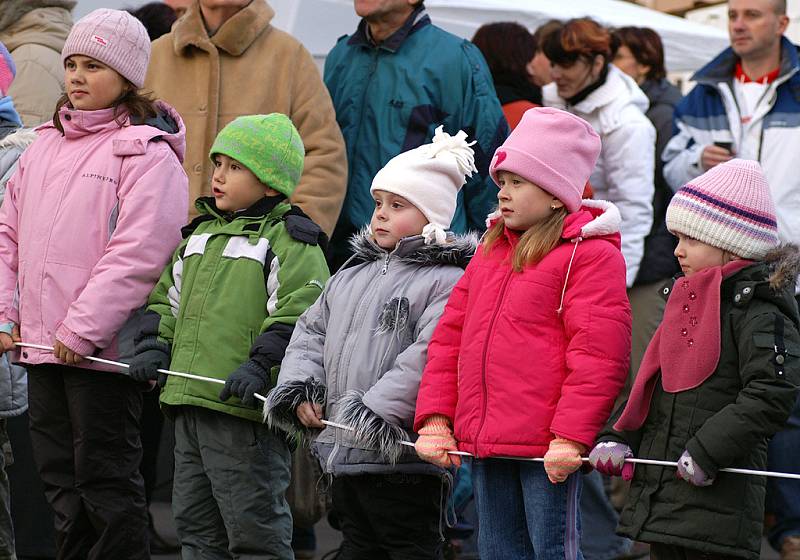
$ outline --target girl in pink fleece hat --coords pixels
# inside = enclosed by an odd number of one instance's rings
[[[489,217],[489,228],[473,260],[454,290],[430,343],[416,408],[417,451],[422,458],[444,467],[460,463],[447,452],[457,449],[471,453],[474,485],[480,526],[479,547],[482,559],[581,558],[579,506],[581,455],[592,446],[626,377],[630,344],[630,314],[625,285],[625,263],[620,251],[619,212],[610,202],[581,200],[581,194],[600,151],[600,138],[586,121],[561,110],[538,107],[527,111],[508,139],[495,153],[489,171],[500,188],[498,211]],[[544,458],[544,463],[502,460],[507,457]]]
[[[114,360],[133,351],[124,326],[144,302],[181,237],[180,229],[188,214],[188,180],[181,166],[185,142],[185,129],[179,114],[166,104],[152,101],[140,93],[149,57],[149,40],[143,25],[126,12],[104,9],[94,11],[75,24],[63,48],[65,94],[57,104],[53,120],[36,129],[38,137],[18,160],[16,171],[8,181],[0,216],[0,352],[14,351],[11,359],[27,367],[30,429],[35,459],[47,496],[55,512],[58,556],[125,559],[148,558],[147,512],[140,466],[142,455],[139,427],[143,387],[114,367],[87,362],[85,356],[98,356]],[[14,346],[21,341],[53,347],[53,351]]]

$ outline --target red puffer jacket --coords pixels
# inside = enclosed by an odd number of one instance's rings
[[[514,273],[509,260],[520,235],[508,230],[487,257],[480,246],[461,280],[456,284],[428,348],[428,358],[417,400],[415,426],[417,430],[429,416],[440,413],[453,420],[455,436],[461,449],[481,457],[506,456],[542,457],[555,435],[592,447],[597,433],[608,418],[615,399],[627,375],[630,350],[631,314],[626,292],[626,266],[620,250],[619,213],[615,206],[605,201],[584,201],[583,209],[566,217],[562,237],[564,241],[537,264]]]

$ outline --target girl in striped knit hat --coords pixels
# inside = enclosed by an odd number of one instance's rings
[[[775,211],[767,183],[758,162],[735,159],[716,167],[678,190],[666,213],[667,227],[679,240],[675,253],[684,274],[662,290],[667,301],[662,323],[648,347],[627,403],[615,414],[590,455],[590,464],[603,473],[633,480],[618,532],[638,541],[651,542],[651,558],[707,558],[737,557],[758,560],[764,509],[765,478],[720,472],[723,467],[766,468],[767,439],[782,428],[797,398],[800,375],[800,338],[794,289],[799,260],[796,246],[779,247]],[[636,470],[624,459],[632,457],[678,461],[678,470],[657,466],[639,466]]]

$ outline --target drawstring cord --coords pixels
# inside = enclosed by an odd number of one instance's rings
[[[563,309],[565,294],[573,262],[577,249],[579,242],[583,240],[583,238],[579,236],[571,241],[575,244],[572,252],[565,278],[564,284],[562,290],[560,304],[556,314],[560,315]]]
[[[723,468],[718,471],[747,475],[800,480],[800,474],[736,468]],[[224,380],[187,373],[179,372],[163,369],[156,370],[162,374],[219,384],[225,384]],[[624,458],[627,463],[670,467],[677,468],[678,463],[673,461],[633,458]],[[130,364],[89,356],[84,357],[84,359],[94,362],[130,369]],[[15,346],[31,348],[52,352],[54,347],[43,345],[16,341]],[[537,458],[502,456],[493,456],[492,459],[502,459],[532,462],[544,462],[544,458]],[[348,431],[356,431],[352,427],[327,420],[319,419],[324,425]],[[472,454],[464,451],[448,450],[447,454],[468,457],[476,457]],[[267,398],[255,392],[254,397],[266,404]],[[414,443],[407,441],[400,441],[399,443],[408,447],[415,448]],[[582,457],[583,463],[590,460],[586,457]]]

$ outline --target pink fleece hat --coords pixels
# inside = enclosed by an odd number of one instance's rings
[[[0,41],[0,97],[5,96],[7,93],[10,86],[14,79],[16,72],[15,64],[9,52],[3,43]]]
[[[62,51],[62,64],[70,56],[78,54],[93,58],[109,66],[139,88],[143,86],[150,55],[150,41],[146,30],[142,23],[126,11],[101,8],[91,12],[76,22],[69,34]]]
[[[503,144],[496,150],[490,166],[491,178],[498,184],[497,172],[504,170],[514,173],[537,185],[563,202],[569,213],[580,209],[583,191],[601,150],[600,137],[586,121],[568,112],[553,108],[540,107],[527,110],[517,126]]]

